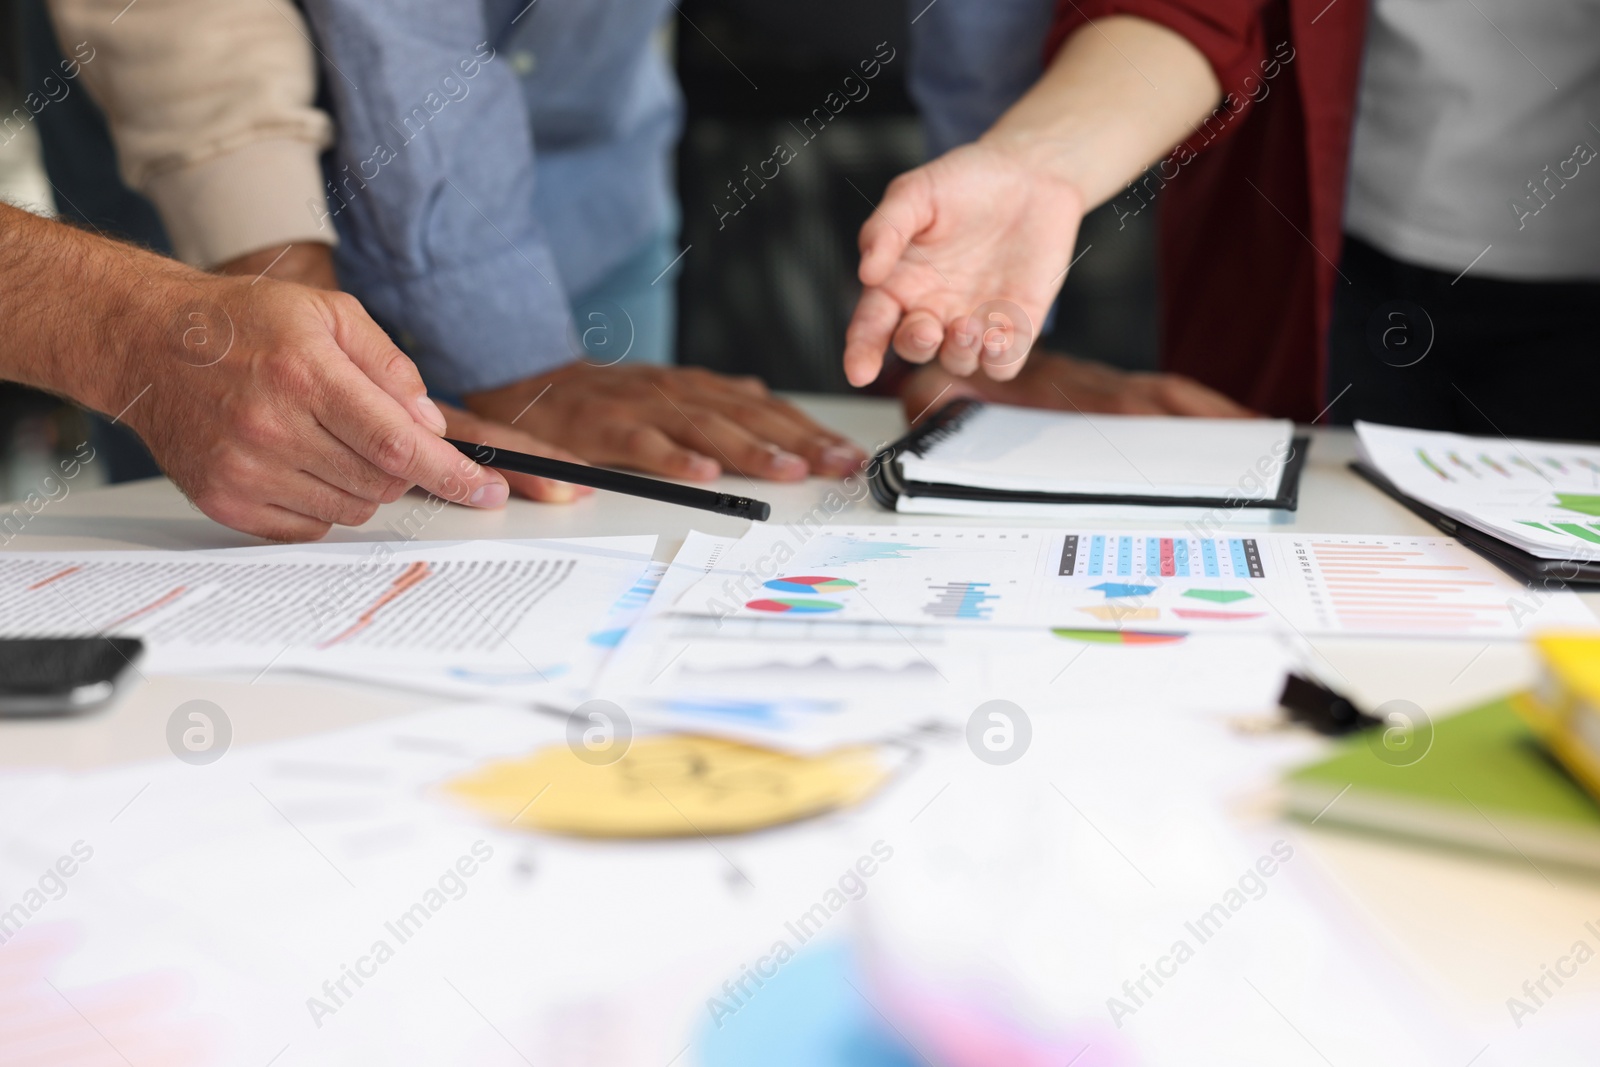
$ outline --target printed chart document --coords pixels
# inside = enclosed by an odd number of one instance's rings
[[[892,624],[880,621],[828,622],[806,614],[770,613],[735,620],[676,614],[670,606],[728,552],[736,541],[692,532],[671,566],[646,617],[631,629],[603,668],[594,693],[623,707],[635,724],[719,735],[797,752],[960,729],[975,706],[998,697],[1040,707],[1162,714],[1234,714],[1274,708],[1291,658],[1286,646],[1271,634],[1207,635],[1124,633],[1068,628],[989,629],[981,625]]]
[[[628,631],[605,666],[592,692],[621,706],[637,725],[712,734],[799,751],[814,751],[905,734],[928,722],[954,721],[953,692],[921,653],[887,627],[871,624],[815,631],[796,621],[766,617],[725,629],[713,620],[671,614],[670,606],[736,544],[736,540],[691,531],[668,569],[645,616]],[[944,645],[943,631],[922,635],[921,646]],[[978,657],[968,655],[967,665],[978,666]]]
[[[899,458],[906,480],[1005,490],[1120,496],[1199,498],[1247,497],[1269,499],[1277,495],[1294,428],[1289,420],[1180,418],[1069,413],[996,404],[973,405],[925,442],[920,452],[908,451]]]
[[[17,635],[92,633],[142,637],[149,649],[141,670],[176,672],[289,668],[398,681],[427,678],[471,687],[515,683],[544,685],[572,672],[597,634],[603,647],[608,615],[646,598],[654,535],[560,540],[324,544],[192,552],[140,551],[0,554],[0,632]]]
[[[674,604],[675,612],[718,619],[803,618],[823,622],[1195,632],[1292,631],[1304,634],[1373,634],[1517,639],[1552,626],[1594,626],[1594,617],[1573,593],[1528,589],[1450,538],[1290,534],[1196,536],[1183,532],[924,527],[760,527],[752,529]]]
[[[1493,535],[1540,558],[1600,560],[1600,446],[1460,435],[1357,422],[1360,455],[1404,493],[1461,522]]]

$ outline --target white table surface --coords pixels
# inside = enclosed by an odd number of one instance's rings
[[[1504,1015],[1503,1000],[1569,946],[1585,921],[1600,920],[1600,881],[1567,875],[1543,876],[1524,865],[1486,861],[1315,828],[1306,833],[1318,862],[1331,872],[1356,908],[1404,955],[1412,972],[1461,1001]],[[77,719],[0,723],[0,767],[85,768],[161,757],[167,751],[163,728],[172,709],[188,699],[207,698],[228,708],[236,745],[325,731],[439,705],[438,697],[271,673],[256,684],[222,678],[156,677],[132,687],[110,709]],[[1526,685],[1533,674],[1533,658],[1525,646],[1464,640],[1434,642],[1330,639],[1315,643],[1358,701],[1372,707],[1393,699],[1406,699],[1437,716]],[[10,550],[214,548],[259,543],[206,520],[166,481],[150,481],[80,492],[50,504],[6,547]],[[746,525],[741,520],[598,492],[572,507],[514,501],[502,512],[450,508],[427,525],[421,537],[444,540],[483,537],[548,537],[644,533],[660,534],[658,558],[669,559],[689,528],[736,536]],[[1336,533],[1419,534],[1437,532],[1346,470],[1355,442],[1348,431],[1316,430],[1294,523],[1273,529]],[[801,398],[807,409],[867,447],[894,438],[904,425],[898,409],[889,402],[856,398]],[[816,480],[785,486],[728,478],[718,488],[771,501],[775,523],[801,515],[819,503],[835,484]],[[1022,525],[1026,522],[896,516],[862,498],[836,521],[893,525],[938,523]],[[329,535],[344,540],[390,539],[385,527],[417,502],[409,498],[382,508],[368,526]],[[1600,965],[1569,982],[1564,997],[1600,997]]]

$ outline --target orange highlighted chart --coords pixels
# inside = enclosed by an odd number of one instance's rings
[[[457,693],[461,678],[527,676],[544,685],[562,675],[650,563],[655,537],[523,541],[332,543],[207,551],[0,552],[0,632],[28,636],[86,630],[145,640],[141,671],[159,673],[228,670],[259,676],[269,670],[311,669],[405,685],[420,680]],[[811,578],[804,592],[854,587]]]
[[[1413,544],[1363,543],[1356,541],[1312,540],[1301,542],[1296,550],[1315,567],[1319,608],[1332,614],[1345,629],[1474,634],[1504,630],[1511,617],[1519,588],[1469,557],[1451,559],[1442,554],[1425,538]]]

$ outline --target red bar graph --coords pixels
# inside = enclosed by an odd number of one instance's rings
[[[1479,576],[1466,564],[1439,562],[1439,557],[1425,548],[1312,542],[1311,552],[1331,605],[1340,622],[1353,629],[1415,629],[1437,632],[1447,630],[1465,633],[1503,629],[1510,608],[1499,583]]]

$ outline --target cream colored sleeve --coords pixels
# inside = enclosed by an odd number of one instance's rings
[[[330,116],[314,106],[317,62],[304,20],[290,0],[64,0],[48,0],[63,54],[79,65],[82,84],[105,112],[124,182],[154,201],[180,259],[206,269],[249,252],[296,242],[337,243],[327,214],[319,155],[333,140]]]

